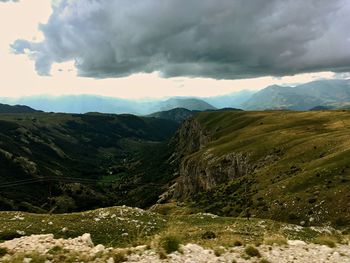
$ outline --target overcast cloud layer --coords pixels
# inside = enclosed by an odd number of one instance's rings
[[[39,26],[45,37],[43,42],[38,43],[25,40],[17,40],[12,46],[15,53],[21,54],[29,50],[29,54],[36,62],[36,70],[41,75],[49,75],[52,63],[74,60],[80,75],[99,78],[126,76],[134,73],[159,71],[165,76],[195,76],[230,79],[269,75],[280,76],[306,72],[324,71],[345,72],[350,71],[350,2],[346,0],[254,0],[250,1],[242,0],[134,0],[60,0],[54,5],[52,14],[47,24]]]

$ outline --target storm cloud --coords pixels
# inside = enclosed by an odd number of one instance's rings
[[[291,75],[304,72],[328,71],[341,72],[350,71],[350,3],[346,0],[254,0],[250,1],[242,0],[134,0],[62,0],[53,5],[53,12],[47,23],[39,26],[45,37],[42,42],[33,42],[21,39],[12,44],[12,48],[16,54],[26,53],[35,60],[37,72],[41,75],[48,75],[53,63],[74,60],[79,75],[98,78],[127,76],[134,73],[159,71],[164,77],[179,76],[196,76],[220,79],[231,79],[269,75],[276,76]]]

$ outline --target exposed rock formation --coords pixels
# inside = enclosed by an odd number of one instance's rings
[[[180,158],[193,153],[201,149],[211,141],[210,137],[208,132],[202,129],[200,123],[195,119],[187,119],[182,125],[173,138],[171,143],[175,144],[176,152],[177,157],[181,157]]]
[[[249,156],[241,153],[232,153],[219,157],[213,155],[206,151],[204,154],[195,155],[183,160],[180,167],[180,175],[177,186],[175,190],[174,197],[183,199],[196,192],[203,190],[209,190],[218,185],[229,181],[249,173],[253,169],[249,163]]]
[[[196,119],[190,119],[184,122],[174,138],[172,143],[176,143],[176,154],[172,157],[178,162],[179,168],[179,176],[176,183],[161,198],[164,202],[164,196],[171,197],[178,199],[184,199],[192,194],[202,190],[209,190],[218,185],[247,174],[254,169],[249,163],[249,155],[244,153],[237,153],[233,152],[222,156],[211,154],[210,149],[206,151],[200,151],[211,142],[209,131],[204,130]]]

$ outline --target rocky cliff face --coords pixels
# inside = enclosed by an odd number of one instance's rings
[[[199,191],[207,191],[219,185],[247,174],[254,169],[252,167],[249,163],[249,155],[244,153],[234,152],[220,156],[212,154],[210,147],[203,148],[209,144],[211,140],[208,131],[204,130],[196,119],[190,119],[184,123],[177,133],[174,139],[177,144],[177,149],[176,154],[179,159],[179,176],[175,184],[172,189],[173,198],[180,199],[184,199]]]
[[[191,118],[192,119],[185,120],[184,122],[173,138],[171,143],[175,144],[175,155],[179,158],[183,158],[183,157],[196,152],[201,149],[205,146],[211,141],[209,133],[202,128],[199,122],[195,119]]]
[[[219,185],[245,175],[251,171],[252,169],[249,163],[249,156],[241,153],[232,153],[219,157],[213,155],[208,152],[203,152],[205,153],[186,158],[182,161],[180,167],[180,176],[177,182],[177,186],[174,193],[174,198],[184,199],[197,192],[210,190]]]

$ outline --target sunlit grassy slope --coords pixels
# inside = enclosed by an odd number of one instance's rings
[[[211,137],[211,142],[203,148],[189,157],[200,160],[204,156],[215,156],[211,160],[211,166],[215,166],[215,158],[220,162],[220,156],[231,153],[242,153],[249,156],[249,164],[251,171],[246,175],[219,186],[209,191],[197,194],[192,200],[194,206],[219,214],[236,216],[241,215],[248,209],[253,216],[306,224],[325,224],[329,222],[337,226],[349,225],[350,218],[350,111],[320,111],[310,112],[268,111],[264,112],[210,112],[197,114],[195,118]]]

